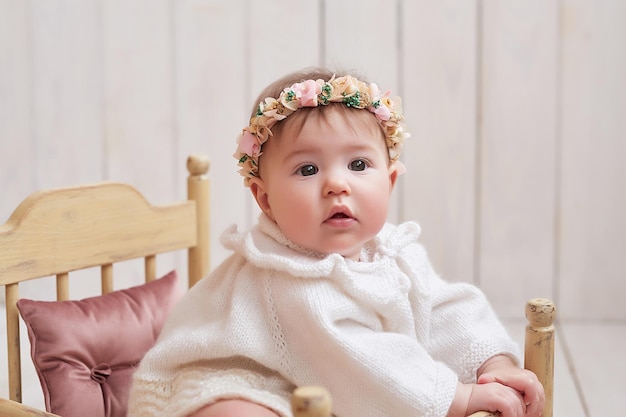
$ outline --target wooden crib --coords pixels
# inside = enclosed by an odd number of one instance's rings
[[[95,267],[100,269],[101,294],[85,302],[98,304],[108,295],[107,302],[119,294],[114,289],[114,264],[131,259],[143,258],[145,283],[165,282],[157,279],[157,255],[180,250],[187,252],[188,262],[187,286],[191,286],[209,272],[209,200],[208,157],[190,156],[187,161],[189,174],[187,182],[188,199],[163,206],[153,206],[134,188],[126,184],[109,182],[40,191],[26,198],[15,210],[7,222],[0,227],[0,285],[5,286],[9,388],[9,399],[0,399],[0,417],[32,416],[56,416],[21,404],[22,396],[20,341],[20,311],[24,316],[29,307],[34,319],[28,323],[29,337],[41,346],[46,342],[43,333],[63,330],[63,322],[37,330],[35,320],[53,319],[45,315],[59,304],[36,304],[20,301],[19,289],[22,282],[52,276],[56,277],[56,301],[69,299],[69,275],[75,271]],[[554,307],[550,300],[536,299],[529,302],[526,311],[529,322],[526,335],[525,366],[538,375],[546,390],[546,405],[543,416],[552,417],[554,338]],[[330,396],[320,387],[300,387],[293,394],[293,410],[296,417],[328,416],[331,412]],[[95,385],[111,377],[96,363],[85,377]],[[47,410],[51,409],[51,393],[44,389]],[[47,372],[44,358],[37,369],[43,374]],[[104,397],[104,408],[112,400]],[[80,308],[92,308],[83,303]],[[90,417],[100,414],[89,412]]]

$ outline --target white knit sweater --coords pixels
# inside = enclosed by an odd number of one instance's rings
[[[335,415],[342,417],[393,416],[445,416],[454,395],[457,381],[472,382],[479,366],[491,356],[502,353],[517,357],[517,347],[504,330],[481,292],[472,285],[446,283],[434,273],[423,247],[417,242],[420,227],[411,221],[398,226],[386,225],[376,238],[362,251],[360,263],[335,254],[323,257],[294,246],[269,219],[262,215],[258,226],[248,233],[240,233],[233,227],[224,234],[222,242],[235,252],[208,277],[197,283],[178,304],[164,327],[156,344],[146,355],[135,374],[129,402],[129,417],[180,417],[219,399],[244,398],[267,406],[283,416],[290,416],[289,395],[296,385],[322,385],[330,391]]]

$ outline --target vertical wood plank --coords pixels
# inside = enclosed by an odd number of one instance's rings
[[[51,188],[101,180],[103,163],[102,146],[102,105],[101,31],[99,0],[65,0],[61,2],[36,1],[31,2],[31,20],[32,90],[33,94],[32,119],[34,147],[30,166],[35,176],[37,189]],[[63,296],[67,297],[70,292],[80,297],[87,296],[95,286],[83,279],[73,281],[72,290],[67,289],[68,276],[60,280],[65,283]],[[33,298],[45,297],[47,288],[33,285],[25,287],[24,293]],[[35,293],[26,293],[27,289]]]
[[[184,186],[184,180],[176,185],[177,177],[175,167],[186,158],[177,153],[174,111],[174,30],[173,2],[166,0],[113,0],[101,2],[103,21],[103,52],[102,63],[104,70],[103,92],[105,105],[104,127],[105,179],[127,182],[138,188],[153,205],[171,201],[177,196],[176,189]],[[143,261],[116,264],[117,274],[121,277],[119,285],[143,283]],[[180,256],[167,255],[159,257],[159,276],[180,265]]]
[[[383,91],[390,90],[393,96],[400,96],[398,75],[399,67],[399,33],[401,26],[398,21],[398,0],[382,2],[375,0],[350,0],[338,2],[325,1],[323,21],[325,22],[323,53],[322,61],[330,68],[334,69],[352,71],[363,76],[366,80],[376,83]],[[400,218],[397,188],[393,194],[388,216],[389,221],[398,222]]]
[[[0,162],[0,187],[2,191],[0,198],[0,223],[4,223],[8,218],[17,204],[36,188],[34,171],[29,163],[34,157],[33,132],[31,115],[32,97],[31,72],[32,68],[30,48],[31,40],[30,7],[29,2],[5,0],[0,0],[0,92]]]
[[[619,0],[584,1],[580,0],[565,0],[563,4],[562,29],[563,44],[562,103],[562,146],[560,247],[559,304],[562,317],[573,318],[594,318],[618,320],[626,320],[626,304],[622,301],[626,290],[626,258],[623,253],[626,246],[626,166],[624,162],[626,155],[626,27],[622,24],[626,18],[626,3]]]
[[[247,72],[250,82],[250,90],[247,98],[250,103],[246,117],[247,119],[254,105],[253,101],[266,86],[289,72],[313,65],[321,64],[321,54],[320,33],[321,29],[320,0],[301,2],[287,2],[279,0],[271,0],[262,2],[249,1],[248,5],[247,16],[249,26],[247,41],[248,63]]]
[[[553,298],[552,290],[555,256],[555,208],[556,200],[557,126],[556,103],[557,97],[558,1],[535,0],[524,2],[483,2],[482,108],[480,198],[480,239],[479,258],[480,284],[501,315],[518,316],[527,299],[540,296]]]
[[[102,76],[100,61],[100,25],[99,2],[95,0],[67,0],[62,2],[32,1],[32,38],[31,51],[33,58],[32,74],[33,102],[33,129],[35,145],[33,163],[38,188],[46,188],[99,180],[102,174],[102,106],[101,86]]]
[[[320,12],[320,5],[322,0],[300,1],[267,0],[262,2],[252,1],[247,2],[247,33],[245,87],[247,93],[245,99],[247,103],[245,116],[238,129],[237,134],[249,121],[251,110],[259,103],[254,103],[257,97],[266,86],[290,72],[310,66],[321,64],[321,54],[320,31],[322,30]],[[252,197],[248,191],[249,224],[256,223],[259,211]]]
[[[246,49],[245,14],[244,1],[226,2],[220,0],[187,0],[175,2],[175,42],[176,82],[175,110],[177,125],[179,158],[176,162],[176,186],[179,198],[186,198],[185,186],[187,174],[185,165],[186,157],[191,154],[208,154],[210,161],[209,176],[211,180],[210,231],[211,265],[216,266],[230,254],[219,242],[219,238],[224,229],[234,223],[246,224],[248,220],[249,191],[244,188],[233,154],[236,146],[236,139],[248,116],[251,103],[246,89],[248,73],[246,67],[250,65],[245,54]],[[229,41],[224,41],[226,35]]]
[[[406,122],[412,135],[407,141],[404,158],[407,168],[402,190],[403,219],[418,221],[422,227],[422,239],[435,267],[446,280],[474,282],[474,249],[476,121],[477,113],[476,103],[477,31],[476,3],[462,0],[438,2],[421,0],[403,2],[402,69],[403,100]]]
[[[2,18],[12,19],[5,28],[14,32],[2,40],[3,49],[9,54],[5,73],[8,92],[21,90],[17,97],[2,96],[2,109],[6,104],[7,112],[1,111],[3,120],[0,124],[0,186],[7,189],[8,200],[0,199],[0,207],[6,200],[9,213],[25,196],[38,189],[101,179],[101,99],[99,95],[101,78],[97,58],[99,53],[98,16],[97,2],[93,0],[85,1],[68,0],[62,3],[39,1],[2,4]],[[48,289],[42,289],[35,286],[25,286],[25,297],[42,298]],[[20,187],[19,194],[13,201],[12,196],[13,187]],[[12,113],[19,108],[19,113]]]
[[[35,154],[33,133],[32,102],[32,42],[31,3],[23,1],[0,0],[0,191],[0,224],[3,224],[21,201],[37,188],[34,164]],[[0,334],[8,334],[2,330],[19,333],[19,315],[16,307],[9,307],[6,312],[7,318],[1,319]],[[20,341],[10,336],[1,336],[0,363],[8,364],[8,356],[7,349],[20,349]],[[5,310],[7,305],[12,306],[18,295],[18,285],[0,292],[0,310]],[[7,398],[14,395],[15,389],[9,390],[10,378],[5,364],[0,375],[0,397]],[[36,382],[36,375],[33,368],[22,367],[23,381]],[[32,400],[31,391],[19,393],[24,401]],[[28,350],[22,350],[22,357],[28,357]],[[50,285],[48,289],[54,291],[54,287]],[[22,291],[23,296],[29,291]]]
[[[398,50],[401,25],[398,20],[398,0],[383,2],[372,0],[345,0],[340,2],[329,1],[325,2],[323,21],[325,30],[323,37],[325,41],[323,47],[324,55],[322,59],[325,65],[331,68],[343,69],[364,74],[369,81],[375,82],[382,88],[398,93],[399,50]]]
[[[180,156],[176,153],[173,117],[173,39],[170,2],[166,0],[151,1],[145,0],[115,0],[102,2],[104,51],[103,62],[105,73],[104,79],[105,117],[105,145],[107,178],[127,181],[138,187],[152,203],[165,202],[174,197],[174,163]]]

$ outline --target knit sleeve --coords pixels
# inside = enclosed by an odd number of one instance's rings
[[[333,399],[333,407],[337,415],[368,416],[410,415],[429,417],[444,417],[453,399],[458,380],[456,375],[445,365],[432,359],[424,347],[409,335],[384,331],[379,315],[339,291],[329,282],[308,285],[301,283],[290,288],[275,289],[274,296],[277,317],[284,333],[284,340],[292,358],[290,377],[296,385],[309,384],[319,384],[329,389]]]
[[[448,283],[441,279],[429,265],[428,270],[428,289],[430,305],[430,316],[428,344],[428,351],[433,358],[444,363],[458,375],[461,382],[466,383],[475,383],[477,369],[488,359],[496,355],[503,354],[511,357],[519,365],[519,350],[517,345],[509,336],[491,306],[483,292],[475,286],[464,283]]]

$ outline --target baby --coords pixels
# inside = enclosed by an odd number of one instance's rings
[[[188,292],[171,315],[154,347],[147,353],[134,376],[128,417],[291,416],[289,397],[295,386],[322,385],[332,394],[334,412],[338,417],[404,416],[463,417],[479,410],[500,411],[504,417],[535,417],[543,410],[544,390],[534,374],[518,367],[517,348],[494,314],[484,295],[474,285],[445,282],[435,273],[419,240],[420,227],[412,221],[396,225],[386,223],[391,192],[404,168],[399,159],[405,137],[400,102],[375,86],[346,74],[337,74],[325,69],[312,69],[286,76],[267,87],[257,101],[249,124],[240,135],[236,154],[240,172],[262,212],[254,229],[241,232],[234,227],[226,231],[221,242],[234,253]]]

